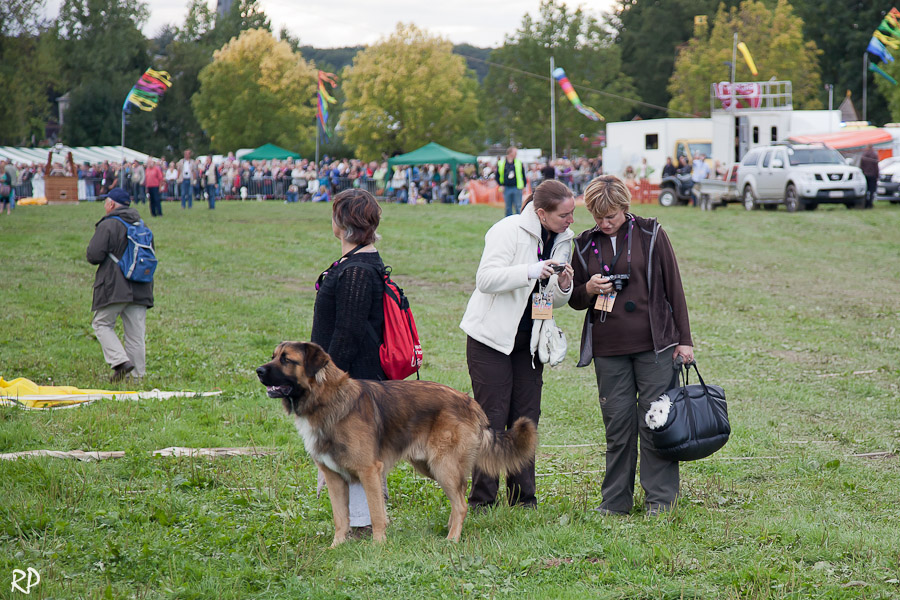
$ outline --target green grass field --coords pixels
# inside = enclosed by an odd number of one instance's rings
[[[604,437],[593,370],[574,368],[582,315],[563,308],[556,317],[570,338],[567,362],[545,374],[538,467],[540,507],[532,512],[502,508],[466,519],[460,544],[445,541],[449,505],[439,488],[403,464],[390,475],[388,542],[353,541],[328,551],[333,529],[328,497],[315,498],[315,469],[278,401],[267,398],[253,371],[283,339],[309,339],[316,276],[340,254],[331,232],[329,205],[222,202],[215,211],[165,204],[165,217],[151,221],[160,257],[155,306],[147,315],[148,374],[143,389],[223,390],[217,398],[98,402],[82,408],[49,412],[0,407],[0,453],[39,449],[125,451],[126,457],[94,463],[45,458],[0,462],[0,598],[276,599],[281,598],[900,598],[900,209],[884,204],[869,212],[826,207],[811,213],[635,207],[637,214],[659,216],[676,249],[688,299],[698,362],[706,380],[726,388],[734,435],[725,448],[711,458],[682,465],[682,498],[675,512],[656,519],[642,514],[640,491],[630,518],[595,517],[603,468]],[[83,254],[103,207],[98,203],[76,206],[24,207],[0,218],[0,376],[29,378],[39,383],[109,388],[108,371],[91,328],[90,300],[94,270]],[[386,205],[378,248],[411,299],[427,357],[422,376],[471,392],[465,364],[465,336],[457,327],[471,290],[485,232],[503,211],[488,207]],[[258,446],[277,450],[271,457],[153,458],[151,451],[167,447]],[[12,571],[37,569],[42,581],[28,596],[11,590]],[[584,208],[577,208],[576,233],[593,224]]]

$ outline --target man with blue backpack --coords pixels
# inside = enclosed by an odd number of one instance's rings
[[[103,352],[105,361],[113,368],[110,381],[119,382],[129,373],[138,378],[143,377],[146,369],[145,348],[145,327],[146,309],[153,307],[153,276],[157,265],[152,233],[144,224],[137,210],[130,207],[131,198],[123,188],[112,188],[105,198],[105,215],[95,226],[95,231],[85,254],[89,263],[98,265],[93,288],[92,310],[94,314],[92,325]],[[124,331],[124,347],[113,329],[118,317],[121,317]]]

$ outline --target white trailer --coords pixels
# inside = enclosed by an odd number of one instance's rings
[[[606,127],[606,145],[602,153],[604,172],[622,177],[629,165],[637,172],[644,158],[655,171],[650,178],[650,183],[658,183],[667,158],[676,154],[676,143],[680,140],[694,140],[704,154],[709,154],[713,136],[713,120],[706,118],[665,118],[608,123]]]
[[[747,109],[733,111],[715,111],[712,115],[713,127],[712,158],[724,165],[730,165],[740,161],[750,149],[798,135],[806,135],[835,132],[840,129],[840,110],[783,110]]]
[[[674,159],[681,153],[702,153],[710,160],[711,166],[717,161],[725,170],[736,163],[751,149],[793,136],[837,132],[841,126],[839,110],[792,110],[792,82],[786,81],[737,83],[735,89],[742,90],[735,96],[722,95],[721,84],[712,84],[710,94],[711,118],[669,118],[607,123],[606,146],[603,151],[603,166],[606,173],[623,176],[627,167],[631,166],[637,171],[644,157],[655,171],[650,178],[650,183],[659,183],[662,169],[668,156]],[[734,100],[737,108],[728,108]]]

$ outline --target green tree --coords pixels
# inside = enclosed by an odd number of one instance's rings
[[[476,80],[466,68],[464,59],[452,53],[452,43],[432,36],[413,25],[399,24],[393,34],[356,55],[352,66],[344,71],[344,92],[347,98],[339,124],[345,140],[361,158],[368,160],[396,151],[405,152],[432,141],[461,150],[475,150],[470,136],[478,130]]]
[[[794,0],[793,4],[797,13],[804,21],[804,35],[815,42],[822,51],[820,62],[822,83],[834,85],[834,108],[838,107],[846,92],[850,90],[861,117],[863,55],[874,32],[891,6],[897,3],[862,0]],[[893,106],[889,112],[887,93],[894,88],[889,83],[887,88],[875,83],[876,79],[871,73],[867,77],[867,117],[870,121],[881,124],[900,117]],[[827,102],[827,93],[823,88],[821,95],[823,102]],[[894,51],[895,58],[900,59],[900,53]]]
[[[55,35],[41,24],[37,32],[27,25],[19,28],[16,36],[0,36],[0,79],[3,83],[3,94],[5,101],[0,101],[0,145],[25,145],[43,139],[46,122],[55,112],[54,99],[61,94],[60,90],[61,68],[55,49]]]
[[[596,109],[609,121],[618,120],[630,110],[630,104],[621,99],[636,97],[630,79],[623,74],[620,49],[612,43],[609,33],[599,21],[581,8],[571,10],[559,1],[546,0],[541,3],[537,20],[526,14],[519,29],[491,54],[491,61],[505,66],[491,66],[483,84],[483,106],[487,137],[493,141],[541,148],[548,152],[551,148],[550,92],[555,95],[557,148],[568,152],[583,147],[583,139],[593,137],[603,128],[602,122],[591,121],[576,110],[556,84],[550,85],[550,57],[554,57],[556,66],[563,68],[574,85],[583,103]]]
[[[180,156],[184,150],[191,149],[196,154],[208,153],[209,139],[195,116],[191,100],[200,88],[199,72],[211,62],[215,48],[213,40],[216,23],[216,13],[210,10],[205,0],[191,0],[183,25],[176,29],[172,37],[164,30],[157,39],[168,38],[160,53],[159,68],[170,73],[173,85],[167,92],[164,100],[152,114],[156,133],[151,147],[156,155]]]
[[[820,53],[813,41],[803,40],[803,22],[795,13],[787,0],[778,0],[773,9],[762,1],[744,0],[738,8],[727,10],[721,5],[708,34],[705,29],[699,30],[677,57],[668,88],[672,96],[669,108],[700,115],[708,115],[710,104],[710,84],[731,79],[730,64],[733,51],[733,34],[737,32],[739,41],[747,43],[759,72],[759,76],[753,76],[739,53],[736,69],[736,80],[741,81],[765,81],[773,78],[792,81],[793,105],[798,108],[817,109],[822,107],[820,96],[821,82],[817,60]]]
[[[253,29],[262,29],[271,33],[272,30],[270,20],[260,6],[258,0],[239,0],[233,3],[228,13],[219,18],[215,19],[215,26],[212,31],[210,41],[215,48],[219,48],[239,36],[243,32]]]
[[[276,40],[265,28],[245,31],[214,54],[214,61],[200,71],[200,90],[191,100],[198,120],[210,137],[212,149],[222,152],[242,147],[254,147],[270,141],[287,148],[296,148],[312,134],[316,77],[314,69],[298,54],[292,52],[288,43]]]
[[[199,75],[202,69],[212,62],[214,52],[243,31],[255,28],[270,29],[269,21],[256,0],[244,0],[232,4],[229,14],[218,16],[205,0],[190,0],[184,23],[173,33],[164,29],[153,43],[164,46],[156,53],[161,56],[158,67],[169,72],[174,84],[167,93],[166,98],[152,114],[154,135],[148,146],[154,153],[179,156],[183,150],[190,149],[196,154],[208,153],[210,146],[209,135],[199,123],[192,106],[192,98],[200,89]],[[137,117],[144,119],[147,115]]]
[[[4,0],[0,5],[0,39],[12,38],[24,34],[34,35],[40,30],[42,25],[40,16],[47,0]]]
[[[666,86],[673,71],[677,49],[692,37],[694,30],[694,17],[700,15],[712,17],[715,13],[720,0],[668,0],[664,2],[640,0],[620,0],[614,13],[609,20],[615,31],[615,40],[622,52],[622,71],[631,78],[641,101],[666,108],[671,98]],[[658,118],[667,116],[664,109],[634,105],[631,112],[644,118]],[[727,7],[736,6],[740,0],[727,0],[722,3]]]
[[[70,106],[66,114],[62,138],[70,145],[118,144],[120,140],[122,105],[130,89],[150,64],[147,41],[140,30],[149,14],[147,6],[138,0],[65,0],[60,10],[55,32],[59,43],[58,49],[70,95]],[[129,130],[131,144],[141,148],[140,140],[144,139],[152,132],[149,120],[136,118]]]
[[[878,95],[868,92],[867,111],[867,120],[878,123],[895,122],[900,121],[900,84],[893,84],[879,75],[869,72],[868,78],[873,89],[878,91]],[[885,72],[896,80],[900,82],[900,62],[896,61],[886,64],[875,61],[877,65]],[[835,100],[836,105],[843,100],[843,95]],[[885,102],[883,109],[879,106],[879,102]],[[900,59],[899,53],[894,52],[896,58]],[[879,116],[881,112],[886,112],[886,116]],[[861,119],[862,114],[860,110],[859,114]],[[859,100],[861,105],[861,97]]]

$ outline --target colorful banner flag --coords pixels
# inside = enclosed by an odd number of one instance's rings
[[[329,115],[328,110],[328,104],[333,104],[337,102],[329,93],[326,87],[326,83],[332,88],[336,87],[336,75],[322,71],[318,71],[318,96],[317,116],[327,141],[328,137],[327,123]]]
[[[559,84],[566,96],[578,111],[588,118],[594,121],[605,120],[603,116],[594,109],[583,104],[574,88],[568,78],[563,68],[556,68],[552,74]]]
[[[131,90],[128,95],[123,105],[123,113],[129,113],[132,105],[137,107],[143,111],[151,111],[156,108],[160,99],[172,84],[171,78],[168,72],[164,71],[157,71],[151,68],[148,68]]]
[[[873,33],[866,50],[872,57],[886,64],[895,61],[891,50],[900,50],[900,12],[894,6]],[[883,77],[893,85],[897,85],[897,81],[871,61],[868,67],[870,71]]]
[[[894,85],[897,85],[897,80],[892,77],[880,68],[875,64],[870,62],[868,66],[869,71],[870,71],[881,76]]]

